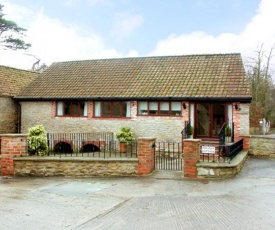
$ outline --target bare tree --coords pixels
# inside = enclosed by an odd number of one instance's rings
[[[268,53],[263,49],[263,45],[255,51],[256,55],[250,58],[248,64],[246,65],[247,69],[247,74],[251,84],[252,94],[253,98],[252,100],[250,113],[251,123],[252,126],[258,126],[258,119],[264,118],[268,120],[272,120],[272,123],[275,123],[275,99],[274,94],[275,90],[275,86],[272,79],[271,60],[272,60],[275,43],[270,49]]]

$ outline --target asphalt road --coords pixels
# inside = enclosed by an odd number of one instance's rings
[[[231,179],[223,180],[193,180],[182,178],[182,174],[172,172],[158,172],[148,177],[126,178],[86,178],[82,179],[57,177],[47,178],[8,178],[0,177],[0,229],[6,230],[21,229],[52,229],[107,229],[159,229],[224,229],[275,229],[275,159],[257,159],[249,158],[239,175]]]

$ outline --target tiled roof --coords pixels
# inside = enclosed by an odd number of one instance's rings
[[[208,97],[223,98],[237,97],[250,100],[251,96],[250,88],[248,84],[240,54],[215,54],[211,55],[197,55],[175,56],[151,57],[108,59],[64,62],[54,63],[24,90],[20,94],[17,98],[26,99],[44,99],[81,98],[85,99],[104,98],[170,98],[191,98],[195,99]]]
[[[37,73],[35,72],[27,71],[13,68],[4,66],[0,66],[0,96],[13,96],[17,95],[20,91],[21,90],[28,85],[37,77]]]

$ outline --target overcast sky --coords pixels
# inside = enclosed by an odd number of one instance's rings
[[[175,55],[214,53],[242,53],[243,59],[254,56],[256,50],[264,43],[264,50],[269,50],[275,42],[275,0],[270,0],[0,0],[4,7],[4,11],[7,19],[14,20],[18,25],[27,29],[26,40],[32,44],[32,48],[28,52],[6,51],[0,48],[0,64],[25,69],[30,69],[37,58],[48,65],[54,62],[60,61],[138,56]]]

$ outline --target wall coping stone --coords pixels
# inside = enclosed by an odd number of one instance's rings
[[[203,140],[199,139],[185,139],[182,141],[195,142],[201,142]]]
[[[275,135],[270,136],[272,135],[268,136],[270,135],[251,135],[250,138],[258,138],[271,139],[275,139]]]
[[[97,161],[108,162],[118,162],[116,161],[123,162],[136,162],[139,160],[136,158],[105,158],[92,157],[94,158],[88,157],[69,157],[65,158],[53,157],[39,157],[33,156],[31,157],[16,157],[12,159],[15,161],[35,161],[39,162],[46,161],[61,161],[59,162],[65,161],[63,162],[73,161],[77,162],[94,161],[99,162]]]
[[[29,135],[27,134],[0,134],[0,137],[26,137]]]
[[[149,137],[138,137],[137,140],[155,140],[157,138]]]
[[[248,151],[241,151],[241,152],[237,154],[237,156],[233,158],[233,159],[230,163],[224,162],[217,163],[209,162],[199,162],[195,165],[198,167],[211,168],[232,168],[236,167],[243,162],[243,161],[248,155]]]

